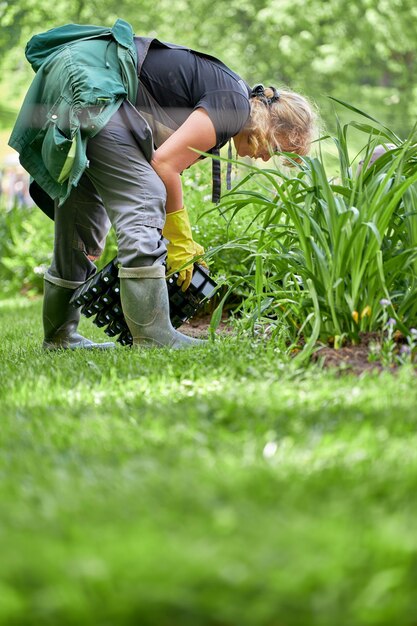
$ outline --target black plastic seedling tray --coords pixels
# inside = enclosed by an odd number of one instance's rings
[[[132,345],[132,337],[125,320],[121,306],[117,259],[113,259],[100,271],[78,288],[74,293],[70,302],[76,308],[81,307],[81,313],[90,318],[94,317],[93,322],[96,326],[103,328],[105,333],[112,338],[118,336],[117,341],[123,345]],[[167,279],[167,283],[170,307],[170,316],[172,325],[177,328],[196,314],[209,299],[213,296],[217,286],[215,282],[201,265],[195,264],[191,284],[184,293],[177,284],[178,275],[174,274]]]

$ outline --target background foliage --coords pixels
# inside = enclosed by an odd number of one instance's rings
[[[382,118],[401,134],[407,134],[412,126],[411,119],[417,111],[413,96],[417,56],[415,44],[417,8],[413,0],[359,0],[353,4],[342,0],[239,0],[216,0],[214,12],[212,0],[163,0],[153,3],[143,0],[79,0],[70,3],[58,0],[52,5],[46,0],[7,0],[0,5],[0,56],[7,88],[2,99],[4,108],[8,108],[13,90],[19,93],[30,73],[22,54],[24,44],[32,34],[68,22],[112,24],[118,16],[130,21],[138,34],[153,34],[163,39],[185,44],[217,55],[250,82],[273,82],[301,90],[316,100],[327,118],[329,107],[326,95],[333,94],[358,104],[365,98],[369,100],[371,91],[375,106],[383,112]]]

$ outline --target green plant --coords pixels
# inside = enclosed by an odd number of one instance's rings
[[[51,260],[53,245],[53,223],[36,207],[21,207],[17,206],[8,211],[0,207],[0,277],[2,285],[2,295],[9,295],[21,291],[29,295],[34,295],[42,292],[43,286],[43,275]]]
[[[415,324],[417,316],[417,149],[414,132],[404,143],[388,129],[366,114],[362,113],[371,123],[352,122],[338,127],[337,135],[331,139],[337,147],[339,162],[338,178],[328,175],[323,157],[304,157],[301,163],[291,161],[297,170],[291,175],[281,169],[248,167],[248,174],[223,200],[220,209],[232,222],[240,212],[251,206],[254,213],[253,220],[245,236],[230,244],[246,250],[246,297],[241,309],[252,331],[260,319],[275,326],[274,332],[282,334],[284,325],[295,341],[307,342],[304,354],[311,352],[311,344],[318,338],[340,344],[344,337],[358,342],[360,332],[378,329],[382,315],[381,298],[387,298],[391,301],[390,314],[402,331]],[[350,159],[347,136],[352,128],[367,134],[367,140],[362,150],[364,161],[363,170],[358,174],[352,167],[357,157]],[[396,144],[368,168],[373,150],[377,144]],[[294,155],[285,154],[290,161]]]
[[[391,305],[390,301],[386,299],[382,299],[380,302],[383,310],[382,317],[382,327],[380,334],[379,340],[370,344],[370,361],[374,361],[379,360],[384,367],[392,367],[395,363],[397,359],[396,356],[397,348],[394,335],[395,333],[396,320],[393,318],[388,316],[387,308]]]
[[[411,328],[406,338],[406,343],[397,341],[396,334],[399,340],[403,339],[402,333],[397,333],[396,326],[396,320],[388,315],[387,309],[391,305],[390,301],[384,298],[380,302],[383,311],[382,316],[382,327],[378,339],[370,343],[369,362],[380,361],[384,367],[392,367],[396,365],[412,365],[417,345],[417,329]]]

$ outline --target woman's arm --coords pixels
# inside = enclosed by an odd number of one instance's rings
[[[197,108],[186,120],[155,152],[151,164],[165,185],[167,193],[166,209],[167,213],[178,211],[183,208],[182,188],[180,175],[182,171],[194,163],[200,157],[191,148],[206,152],[216,145],[216,132],[214,126],[207,113],[203,108]]]

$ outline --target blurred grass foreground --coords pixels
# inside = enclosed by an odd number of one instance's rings
[[[417,545],[415,522],[417,515],[417,428],[415,375],[406,367],[393,374],[339,377],[313,368],[296,370],[269,344],[221,338],[210,346],[190,352],[114,350],[112,354],[80,352],[46,353],[40,350],[40,302],[14,298],[0,302],[2,420],[0,462],[0,624],[6,626],[193,625],[206,626],[411,626],[416,623]],[[82,331],[96,338],[100,331],[84,318]]]

